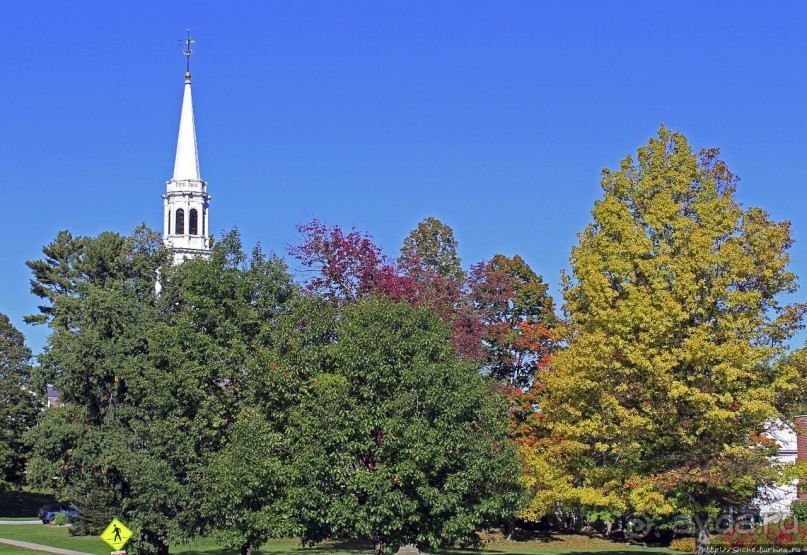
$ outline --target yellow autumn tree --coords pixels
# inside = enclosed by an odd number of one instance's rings
[[[787,421],[805,391],[804,372],[787,363],[787,343],[800,325],[805,306],[781,304],[781,295],[796,290],[796,276],[789,271],[790,223],[773,221],[761,208],[742,208],[734,198],[737,180],[713,148],[695,152],[682,134],[663,128],[616,171],[603,171],[603,194],[592,210],[593,221],[579,236],[579,243],[572,250],[570,275],[564,277],[564,307],[571,332],[567,348],[556,355],[544,382],[540,403],[544,438],[522,448],[527,467],[525,480],[535,495],[522,516],[537,519],[554,504],[569,505],[596,515],[642,513],[656,519],[684,513],[705,524],[722,509],[747,503],[761,487],[776,480],[777,469],[769,460],[777,447],[764,433],[771,422]],[[708,526],[703,525],[697,538],[700,546],[708,544]]]

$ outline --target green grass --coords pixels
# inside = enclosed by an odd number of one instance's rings
[[[448,550],[440,553],[446,555],[591,555],[597,554],[622,555],[636,555],[643,553],[654,555],[672,555],[671,550],[660,548],[644,548],[640,546],[628,546],[582,536],[570,536],[558,535],[530,541],[516,542],[496,541],[489,543],[481,550]],[[100,538],[93,536],[70,536],[66,527],[39,525],[0,525],[0,537],[25,541],[100,555],[108,555],[111,550]],[[273,540],[259,550],[255,555],[322,555],[334,553],[346,555],[366,555],[372,552],[370,544],[351,542],[328,542],[309,548],[301,547],[297,539]],[[208,539],[192,544],[171,546],[170,552],[179,555],[237,555],[236,551],[224,551]],[[25,550],[3,546],[0,555],[32,555]]]
[[[40,555],[40,552],[29,550],[8,545],[0,544],[0,555]]]
[[[23,491],[0,491],[0,520],[17,519],[37,518],[37,510],[45,504],[56,503],[56,499],[53,495],[46,493]]]
[[[70,536],[67,527],[60,527],[37,524],[29,525],[0,525],[0,537],[7,539],[23,541],[91,553],[98,555],[109,555],[111,550],[99,537],[81,536]]]

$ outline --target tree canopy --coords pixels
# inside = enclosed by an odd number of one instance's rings
[[[479,527],[513,513],[519,497],[514,451],[508,439],[507,412],[501,397],[475,367],[459,360],[451,346],[451,331],[431,306],[389,298],[375,281],[363,292],[360,279],[341,289],[341,274],[323,274],[323,288],[304,294],[292,281],[283,262],[256,249],[245,255],[237,232],[227,234],[215,245],[210,259],[196,258],[173,266],[158,236],[143,227],[128,237],[106,232],[96,237],[74,237],[64,231],[44,250],[47,258],[29,263],[34,273],[34,290],[46,301],[37,319],[53,329],[38,373],[61,392],[66,406],[46,412],[28,436],[35,450],[30,467],[33,483],[54,488],[80,511],[73,533],[99,533],[112,516],[123,517],[136,533],[132,547],[139,552],[165,555],[168,545],[206,534],[247,555],[272,536],[299,534],[306,542],[341,537],[348,528],[354,537],[373,540],[381,551],[403,542],[431,546],[473,541]],[[360,257],[348,256],[347,267],[361,268]],[[334,486],[355,492],[336,500]]]
[[[460,259],[457,253],[458,243],[454,236],[452,228],[434,217],[427,217],[418,224],[405,239],[401,248],[398,264],[407,274],[416,276],[424,273],[433,272],[443,278],[463,283],[466,277],[466,273],[462,268]]]
[[[427,549],[475,541],[477,530],[513,513],[520,499],[517,483],[518,470],[508,436],[507,415],[503,398],[491,393],[490,386],[474,367],[456,360],[450,348],[448,329],[432,311],[376,297],[345,308],[336,326],[335,342],[328,349],[328,364],[312,377],[309,396],[293,413],[292,451],[295,461],[292,503],[304,540],[316,541],[351,530],[356,537],[372,541],[377,554],[411,543]]]
[[[7,316],[0,313],[0,489],[22,486],[24,478],[24,472],[29,450],[23,439],[24,435],[34,424],[42,406],[41,395],[37,395],[36,387],[31,379],[31,350],[26,346],[23,335],[13,326]]]
[[[790,349],[807,306],[785,300],[796,290],[796,277],[789,269],[790,225],[735,200],[737,180],[714,149],[694,150],[683,135],[662,127],[657,136],[602,177],[603,193],[572,250],[570,272],[562,278],[564,305],[559,317],[546,282],[520,255],[497,254],[464,270],[452,228],[435,218],[426,218],[405,238],[398,260],[389,259],[368,234],[312,221],[298,227],[303,241],[289,250],[302,265],[307,280],[296,285],[283,260],[256,248],[246,253],[237,230],[224,235],[209,255],[175,265],[160,236],[142,225],[127,237],[109,231],[90,238],[62,232],[30,263],[32,292],[42,300],[38,312],[25,320],[50,327],[48,343],[35,368],[21,334],[0,313],[0,487],[21,484],[24,466],[31,484],[52,488],[80,510],[71,533],[98,533],[113,516],[123,517],[136,533],[131,548],[140,553],[167,554],[169,545],[204,535],[248,555],[272,537],[297,535],[306,543],[345,538],[371,541],[377,555],[410,543],[429,550],[476,543],[479,530],[519,515],[534,522],[554,511],[571,511],[608,524],[640,513],[658,524],[683,513],[699,523],[699,546],[708,543],[708,520],[748,502],[765,487],[790,477],[772,458],[778,451],[770,428],[786,424],[807,405],[807,349]],[[59,390],[65,406],[40,411],[45,384]]]
[[[617,171],[603,171],[603,195],[592,210],[593,222],[581,233],[571,255],[571,273],[564,282],[565,309],[570,330],[568,348],[555,355],[541,396],[543,435],[528,452],[532,467],[527,476],[536,496],[525,514],[540,517],[555,500],[611,515],[633,511],[660,517],[680,512],[698,517],[702,523],[722,509],[749,502],[761,486],[775,479],[770,457],[777,447],[763,434],[772,421],[786,421],[795,401],[794,391],[805,391],[804,377],[780,362],[788,349],[787,341],[801,324],[805,305],[781,304],[781,296],[796,289],[795,275],[789,270],[790,224],[774,222],[761,208],[742,208],[734,198],[737,180],[713,148],[695,152],[682,134],[663,128],[633,157],[626,158]],[[698,542],[709,541],[704,526]],[[551,469],[546,479],[539,473]]]

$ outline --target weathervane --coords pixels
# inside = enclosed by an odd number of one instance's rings
[[[184,54],[186,58],[186,78],[190,80],[190,58],[193,53],[191,46],[196,41],[190,38],[190,30],[188,27],[187,32],[187,38],[183,41],[185,46],[184,50]]]

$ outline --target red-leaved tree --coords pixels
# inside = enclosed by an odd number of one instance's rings
[[[383,295],[395,301],[431,307],[452,330],[452,342],[458,356],[482,363],[493,378],[515,391],[522,391],[529,387],[538,370],[546,364],[556,345],[554,330],[558,321],[554,313],[554,303],[541,277],[532,270],[520,256],[510,258],[498,254],[489,261],[473,265],[469,279],[461,269],[451,228],[430,217],[409,235],[397,264],[384,255],[368,234],[353,229],[346,233],[338,226],[328,226],[316,220],[297,226],[303,241],[289,250],[312,274],[306,282],[306,289],[339,306],[373,295]]]
[[[313,294],[319,295],[339,306],[373,295],[382,295],[398,302],[407,302],[415,306],[430,306],[452,328],[452,341],[459,356],[475,360],[481,357],[481,328],[472,303],[463,284],[452,276],[445,276],[423,264],[415,264],[412,258],[403,270],[385,256],[368,234],[354,230],[345,233],[339,226],[328,226],[316,220],[297,226],[303,241],[289,250],[312,274],[304,285]]]

